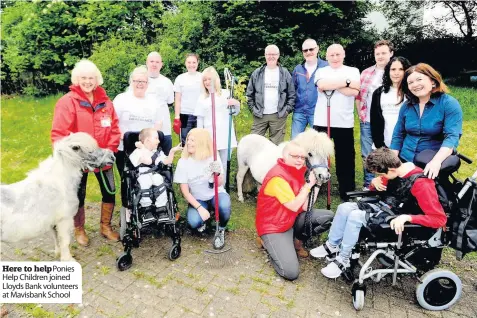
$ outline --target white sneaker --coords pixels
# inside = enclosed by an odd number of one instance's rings
[[[348,269],[351,266],[349,265],[350,264],[344,265],[338,258],[331,262],[325,267],[321,269],[321,272],[325,277],[334,279],[340,277],[340,276],[344,270]]]
[[[206,223],[204,222],[198,229],[197,227],[197,231],[200,233],[204,232],[204,231],[206,228]]]
[[[318,247],[311,250],[310,251],[310,255],[315,258],[322,258],[326,257],[330,260],[334,259],[339,251],[339,247],[331,247],[327,240],[326,243]]]
[[[337,278],[341,276],[341,273],[346,270],[350,267],[349,262],[345,263],[341,260],[339,256],[337,256],[335,260],[330,263],[325,267],[321,269],[321,273],[326,277],[331,278]]]

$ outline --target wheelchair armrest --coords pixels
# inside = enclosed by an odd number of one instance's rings
[[[349,198],[354,197],[367,197],[376,196],[380,194],[379,191],[349,191],[351,192],[346,192],[346,194]]]
[[[404,225],[404,228],[419,228],[423,226],[416,224],[411,224],[409,223]],[[380,224],[380,226],[382,229],[390,229],[390,224],[384,223]]]

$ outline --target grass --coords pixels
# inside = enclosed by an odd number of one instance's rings
[[[1,133],[1,183],[12,183],[22,180],[28,171],[38,166],[39,162],[43,160],[51,154],[50,130],[55,104],[61,95],[55,95],[39,99],[15,96],[10,98],[2,97],[1,101],[2,105],[1,114],[2,118]],[[464,112],[464,133],[460,142],[459,151],[477,161],[477,153],[474,148],[477,143],[477,90],[471,88],[451,87],[451,94],[459,100]],[[236,155],[233,151],[231,166],[231,184],[232,214],[229,224],[230,229],[241,229],[254,231],[256,197],[252,195],[247,196],[244,203],[239,202],[235,191]],[[244,105],[242,111],[235,121],[237,139],[249,134],[252,122],[252,116]],[[100,202],[101,196],[97,182],[93,174],[89,175],[87,189],[87,202]],[[359,136],[359,128],[355,128],[356,169],[356,183],[358,187],[362,182],[363,175],[360,155]],[[476,163],[469,165],[463,163],[457,177],[464,178],[470,176],[476,169]],[[335,210],[340,201],[338,195],[336,177],[333,177],[332,192],[332,209]],[[326,206],[326,195],[321,195],[316,206],[320,208]],[[187,205],[181,196],[177,195],[181,211],[185,211]],[[288,117],[286,140],[290,139],[291,116]],[[178,144],[178,136],[173,133],[173,143]],[[101,254],[106,254],[110,251],[97,251]],[[117,202],[121,202],[118,193],[116,198]],[[176,194],[181,193],[177,187]],[[357,121],[355,127],[359,127]]]

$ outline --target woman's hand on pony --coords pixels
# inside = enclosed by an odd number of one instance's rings
[[[397,235],[401,234],[404,230],[404,226],[406,222],[410,222],[411,221],[411,217],[412,216],[403,214],[404,215],[400,215],[392,220],[390,224],[392,230],[394,230]]]
[[[217,159],[216,161],[209,162],[211,163],[205,168],[204,174],[210,177],[211,175],[212,177],[214,173],[219,174],[223,171],[222,170],[220,162]]]

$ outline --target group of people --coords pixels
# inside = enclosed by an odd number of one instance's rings
[[[296,66],[291,75],[279,62],[278,46],[270,45],[265,48],[266,63],[251,74],[246,91],[248,105],[253,115],[252,133],[267,135],[276,145],[284,141],[288,114],[292,114],[292,139],[309,126],[320,132],[329,132],[335,144],[336,171],[341,199],[347,201],[346,193],[355,190],[354,108],[356,104],[360,123],[361,152],[364,169],[364,188],[381,191],[386,190],[388,181],[405,179],[416,173],[424,173],[430,179],[419,179],[406,193],[414,197],[425,216],[402,215],[394,220],[391,226],[398,232],[403,230],[403,223],[408,222],[434,227],[445,225],[445,215],[438,200],[432,180],[439,174],[440,165],[457,147],[462,131],[462,111],[458,102],[451,96],[439,73],[423,62],[413,66],[405,57],[394,57],[394,46],[387,40],[378,41],[374,47],[375,64],[360,73],[358,69],[344,65],[345,51],[340,44],[332,44],[327,48],[325,61],[318,58],[319,47],[315,40],[307,39],[302,44],[304,62]],[[129,77],[129,87],[111,102],[101,85],[103,81],[99,68],[87,59],[78,62],[72,72],[70,91],[59,100],[55,108],[51,137],[53,142],[73,132],[83,131],[93,136],[100,146],[115,152],[118,171],[123,172],[126,159],[122,140],[126,131],[142,131],[136,163],[171,163],[175,152],[182,151],[173,177],[188,204],[187,219],[191,228],[201,230],[218,199],[222,247],[225,243],[224,231],[231,214],[230,198],[223,187],[228,145],[228,115],[238,113],[239,102],[222,89],[219,75],[212,66],[198,73],[199,57],[195,54],[187,54],[185,61],[186,73],[179,75],[174,83],[160,73],[163,64],[159,52],[150,52],[145,65],[135,68]],[[298,257],[306,257],[310,254],[304,247],[305,215],[309,201],[317,199],[309,197],[310,190],[317,182],[313,172],[305,179],[307,152],[292,140],[284,147],[283,155],[265,177],[257,199],[256,227],[259,236],[258,241],[268,252],[277,273],[287,279],[296,279],[299,274]],[[338,207],[336,217],[328,210],[311,210],[312,234],[317,235],[331,228],[328,242],[310,251],[313,257],[327,257],[332,262],[321,271],[328,277],[336,277],[348,267],[351,250],[358,238],[359,230],[367,221],[355,203],[346,202]],[[111,167],[104,167],[105,182],[95,170],[102,194],[101,217],[101,234],[112,241],[120,237],[110,226],[114,205],[114,177]],[[75,238],[80,245],[88,246],[89,240],[84,230],[85,218],[84,202],[88,172],[86,170],[78,187],[79,208],[75,219]],[[423,171],[412,164],[414,156],[425,149],[435,149],[436,153]],[[151,131],[161,130],[165,137],[161,147],[163,153],[152,158],[159,141]],[[213,160],[212,129],[217,129],[216,140],[219,160]],[[215,92],[216,127],[212,127],[212,107],[211,92]],[[181,144],[172,148],[172,130],[180,136]],[[214,197],[213,174],[218,174],[218,198]],[[230,146],[237,147],[233,125]],[[122,205],[126,205],[126,189],[121,188]],[[171,123],[169,108],[174,102],[174,118]]]
[[[174,83],[159,72],[164,64],[159,53],[151,52],[147,58],[145,66],[137,66],[130,75],[128,87],[111,101],[102,87],[103,81],[101,73],[95,64],[88,60],[82,60],[76,64],[72,72],[70,91],[56,103],[51,133],[52,142],[75,132],[86,132],[95,138],[101,148],[106,148],[115,153],[117,167],[122,179],[126,159],[130,160],[139,170],[147,170],[144,165],[170,164],[176,152],[182,151],[175,173],[174,181],[180,184],[181,191],[188,204],[187,217],[189,225],[194,229],[202,230],[215,203],[214,189],[208,186],[214,174],[219,174],[219,206],[221,247],[225,244],[224,230],[230,217],[231,207],[229,196],[222,187],[225,177],[224,169],[227,159],[227,124],[230,108],[238,114],[239,102],[229,96],[222,90],[219,75],[213,67],[206,68],[202,73],[198,72],[199,57],[195,54],[187,54],[185,61],[187,72],[178,76]],[[101,213],[101,235],[116,242],[120,235],[112,229],[111,221],[115,204],[115,183],[111,165],[94,172],[99,183],[102,196]],[[84,204],[88,172],[86,170],[78,187],[79,206],[74,221],[76,242],[84,246],[89,246],[89,238],[85,231],[85,211]],[[137,148],[127,159],[123,143],[124,134],[129,131],[140,131]],[[212,103],[210,93],[215,92],[215,109],[217,120],[217,149],[220,160],[214,161],[212,142]],[[160,184],[159,175],[140,175],[139,182],[142,188]],[[121,183],[121,206],[127,207],[127,190],[125,184]],[[181,137],[181,144],[172,148],[172,128]],[[162,151],[157,153],[159,142],[156,130],[162,131],[164,137],[160,147]],[[169,107],[174,102],[175,117],[171,126]],[[237,143],[233,126],[231,146],[236,147]],[[140,204],[147,207],[153,203],[142,197]],[[164,203],[164,198],[158,197],[155,204]]]
[[[462,133],[462,110],[457,100],[450,96],[440,74],[429,65],[422,63],[413,66],[405,57],[394,56],[394,47],[389,41],[381,40],[374,45],[375,64],[361,72],[356,68],[344,65],[345,51],[340,44],[332,44],[326,49],[326,62],[318,58],[319,48],[315,40],[307,39],[302,44],[304,62],[296,66],[292,74],[278,64],[279,50],[272,44],[265,49],[266,65],[255,70],[250,79],[247,89],[248,106],[255,117],[251,132],[266,135],[267,129],[271,141],[277,144],[284,140],[286,116],[292,112],[292,139],[309,126],[320,132],[329,132],[335,144],[335,162],[340,196],[343,202],[338,208],[335,216],[329,211],[312,211],[311,224],[313,234],[317,235],[331,227],[326,243],[309,251],[314,258],[326,258],[330,263],[321,271],[326,277],[335,278],[348,268],[352,249],[358,240],[360,228],[367,224],[366,213],[353,202],[349,202],[346,193],[355,189],[354,109],[356,105],[360,124],[361,153],[364,173],[363,190],[386,191],[389,184],[393,190],[400,188],[400,192],[393,195],[413,202],[407,211],[424,215],[403,214],[391,221],[391,227],[398,233],[403,232],[405,222],[436,228],[446,225],[446,216],[435,189],[434,180],[438,175],[441,164],[457,147]],[[298,257],[308,257],[309,253],[303,246],[304,232],[303,221],[309,198],[308,194],[316,182],[315,178],[304,179],[306,152],[291,141],[284,149],[283,156],[265,177],[257,199],[256,224],[259,244],[265,248],[277,273],[287,279],[294,280],[299,274]],[[426,149],[434,150],[435,154],[423,170],[413,164],[414,156]],[[420,173],[427,177],[411,182]],[[404,183],[407,187],[395,186]]]

